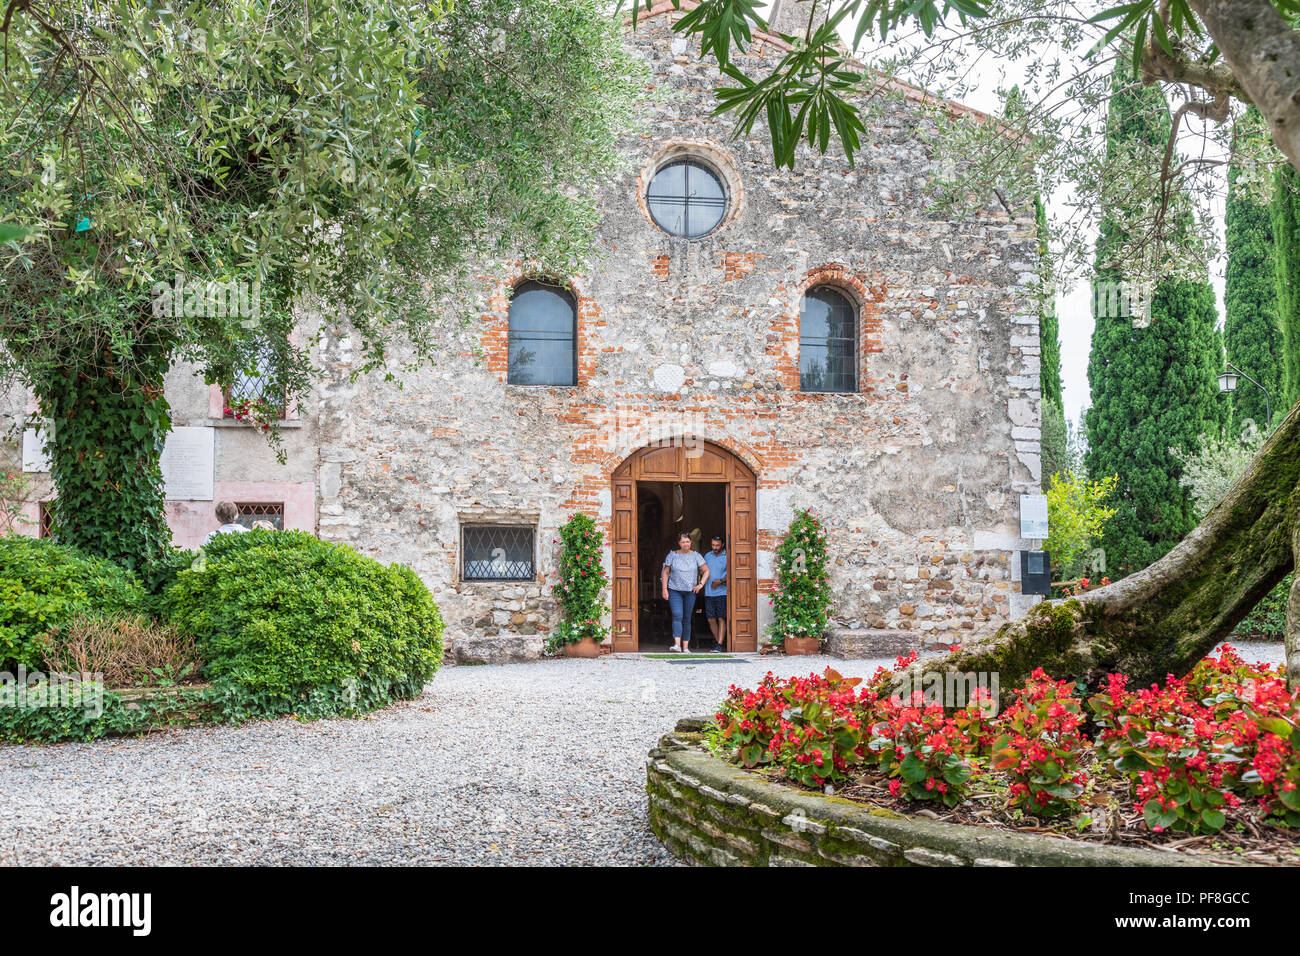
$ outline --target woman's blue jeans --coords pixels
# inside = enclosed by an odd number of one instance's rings
[[[672,631],[674,639],[684,638],[684,643],[690,643],[694,608],[697,594],[692,590],[683,591],[669,588],[669,601],[672,620]]]

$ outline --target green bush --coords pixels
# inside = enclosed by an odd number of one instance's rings
[[[190,568],[179,572],[165,599],[170,621],[193,635],[208,663],[204,671],[214,685],[211,696],[227,719],[293,714],[310,718],[362,712],[383,706],[396,698],[417,696],[441,662],[443,622],[431,595],[412,570],[399,565],[385,566],[343,545],[325,543],[304,532],[254,531],[245,534],[220,536],[203,548],[203,557]]]
[[[22,698],[16,688],[7,686],[0,687],[0,743],[57,743],[70,741],[89,742],[110,735],[123,735],[141,731],[148,727],[153,715],[149,708],[128,709],[120,697],[96,684],[89,682],[75,686],[59,707],[40,702],[40,694],[47,693],[48,683],[34,685],[24,689]]]
[[[42,637],[53,628],[63,627],[75,617],[90,613],[131,615],[140,611],[145,593],[136,577],[106,559],[88,556],[50,540],[10,535],[0,536],[0,665],[7,669],[22,665],[33,671],[42,667]]]
[[[143,607],[144,611],[151,616],[161,616],[164,611],[166,593],[174,582],[179,571],[189,568],[197,556],[196,552],[187,551],[170,546],[163,551],[161,556],[143,565],[137,572],[145,592]]]

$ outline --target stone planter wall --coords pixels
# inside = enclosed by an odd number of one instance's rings
[[[924,819],[804,791],[768,780],[717,759],[704,749],[700,732],[702,720],[684,720],[651,751],[647,763],[649,821],[652,831],[676,856],[695,864],[734,866],[1141,866],[1206,865],[1195,859],[1175,852],[1120,848]]]

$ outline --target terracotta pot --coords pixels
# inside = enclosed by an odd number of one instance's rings
[[[815,637],[785,637],[783,645],[786,655],[810,655],[817,654],[820,649],[820,640]]]
[[[597,657],[601,654],[600,644],[591,638],[583,638],[577,642],[564,645],[564,653],[566,657],[588,659]]]

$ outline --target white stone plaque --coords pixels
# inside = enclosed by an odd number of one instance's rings
[[[165,497],[169,500],[214,500],[214,469],[215,429],[207,426],[184,426],[174,428],[167,436],[160,460],[165,489]]]
[[[1045,495],[1029,495],[1021,494],[1020,499],[1020,518],[1021,526],[1020,533],[1022,538],[1037,539],[1045,539],[1049,536],[1047,500]]]
[[[50,461],[44,450],[46,437],[43,429],[28,428],[23,431],[22,460],[22,468],[25,473],[46,473],[51,470]]]

